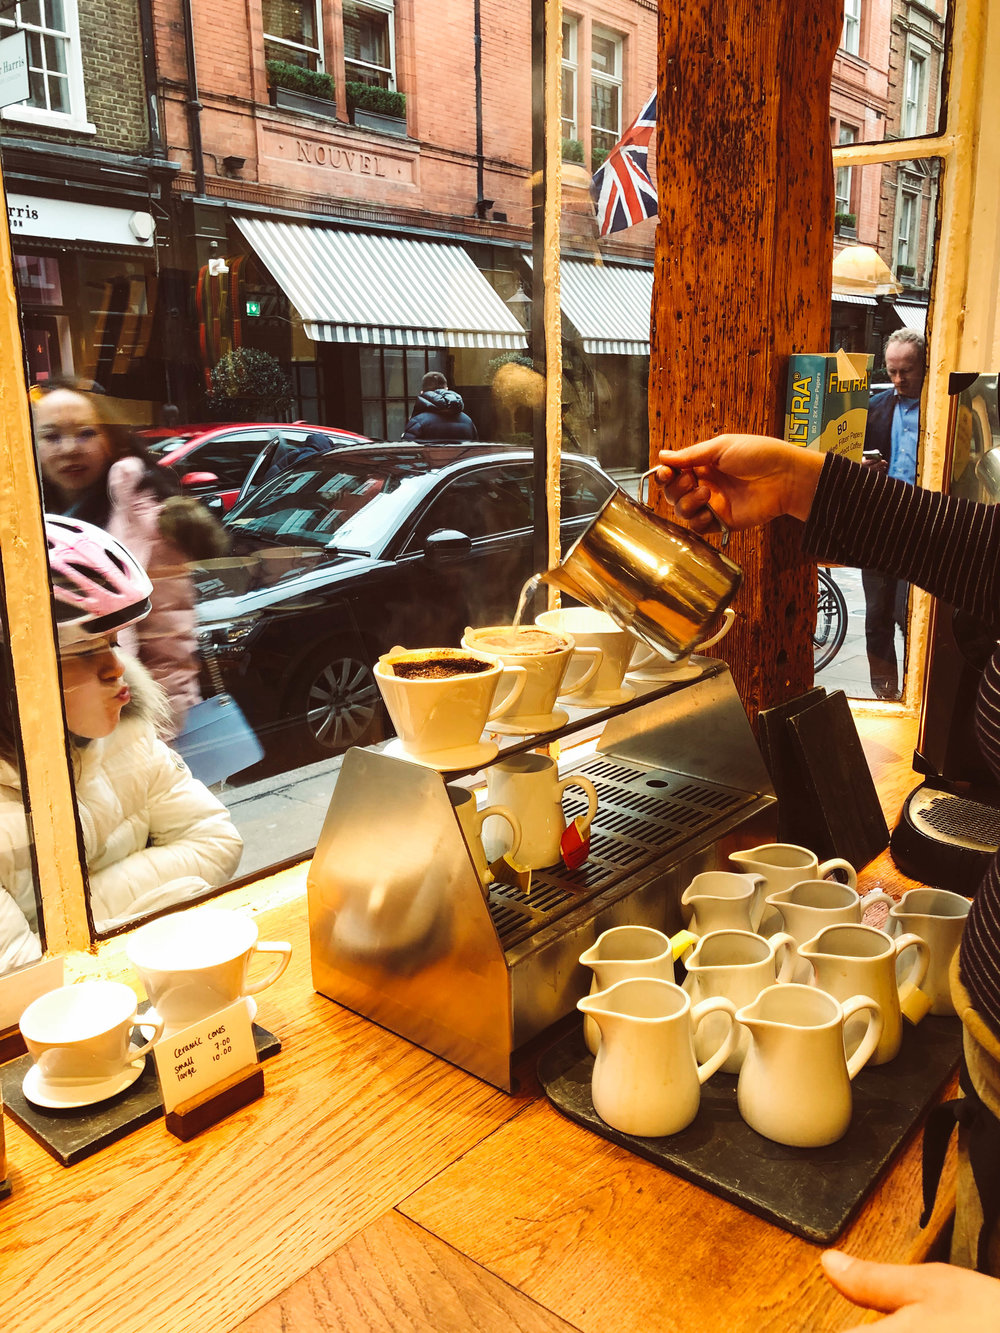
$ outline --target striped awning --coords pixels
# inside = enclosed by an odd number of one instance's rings
[[[901,320],[904,327],[917,332],[923,336],[926,331],[926,325],[927,307],[923,305],[905,305],[897,302],[893,308]]]
[[[849,292],[839,291],[834,288],[832,295],[832,300],[839,303],[875,307],[877,304],[876,296],[860,294],[854,292]]]
[[[516,318],[460,245],[237,216],[238,227],[301,317],[307,336],[317,342],[416,347],[492,348],[518,350],[526,346],[525,334]]]
[[[649,355],[653,274],[651,269],[633,266],[596,264],[566,259],[560,267],[561,308],[566,319],[573,325],[586,352],[600,354]]]

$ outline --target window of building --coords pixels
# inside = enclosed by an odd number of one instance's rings
[[[562,31],[562,99],[561,116],[562,136],[564,140],[575,140],[579,137],[577,117],[578,113],[578,20],[572,17],[563,18]]]
[[[346,77],[348,81],[362,82],[390,89],[396,88],[395,59],[394,12],[393,0],[371,0],[367,3],[356,3],[352,0],[345,0],[343,8],[343,27]]]
[[[926,132],[927,72],[927,61],[925,53],[921,51],[910,50],[907,55],[901,123],[902,136],[920,135]]]
[[[848,166],[842,166],[837,168],[835,175],[835,212],[849,214],[854,211],[851,206],[852,198],[852,168]],[[838,136],[838,143],[842,145],[856,143],[858,138],[858,128],[841,123]]]
[[[915,266],[917,226],[919,216],[919,195],[905,190],[900,193],[897,211],[896,265]]]
[[[841,49],[853,55],[858,55],[860,51],[861,9],[861,0],[845,0]]]
[[[414,411],[423,376],[430,370],[445,370],[445,353],[427,349],[406,349],[390,347],[360,348],[363,432],[374,439],[400,440],[407,421]]]
[[[323,70],[322,27],[321,0],[263,0],[263,21],[266,58],[286,61],[313,70]]]
[[[594,27],[592,35],[591,80],[591,123],[593,152],[605,154],[611,150],[622,136],[622,95],[623,39],[613,34]]]
[[[81,132],[95,133],[95,127],[87,122],[82,65],[77,0],[23,0],[0,14],[0,39],[22,29],[27,35],[30,95],[27,102],[6,107],[2,113],[5,118],[55,126]]]

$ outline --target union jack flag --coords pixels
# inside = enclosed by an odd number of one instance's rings
[[[635,120],[592,178],[591,193],[594,200],[601,236],[625,229],[643,220],[657,215],[658,203],[649,160],[650,145],[656,126],[656,95],[655,91]]]

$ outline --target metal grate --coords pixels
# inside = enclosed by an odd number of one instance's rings
[[[530,893],[505,885],[493,885],[490,894],[490,913],[503,946],[509,948],[573,909],[581,902],[661,858],[700,831],[712,830],[719,818],[736,811],[754,799],[751,794],[717,786],[664,770],[642,768],[596,755],[572,771],[588,776],[598,792],[598,810],[591,828],[590,854],[586,864],[574,871],[558,866],[533,873]],[[563,805],[569,820],[587,812],[587,798],[570,788]]]
[[[925,832],[930,831],[940,841],[966,846],[975,846],[994,851],[1000,846],[1000,810],[976,801],[946,793],[935,793],[928,797],[927,790],[921,789],[911,803],[910,813],[916,826]]]

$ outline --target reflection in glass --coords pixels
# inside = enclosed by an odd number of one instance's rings
[[[14,685],[4,614],[0,616],[0,975],[41,957],[41,906],[36,883],[30,833],[24,812]],[[2,568],[0,569],[0,594],[3,590]]]

